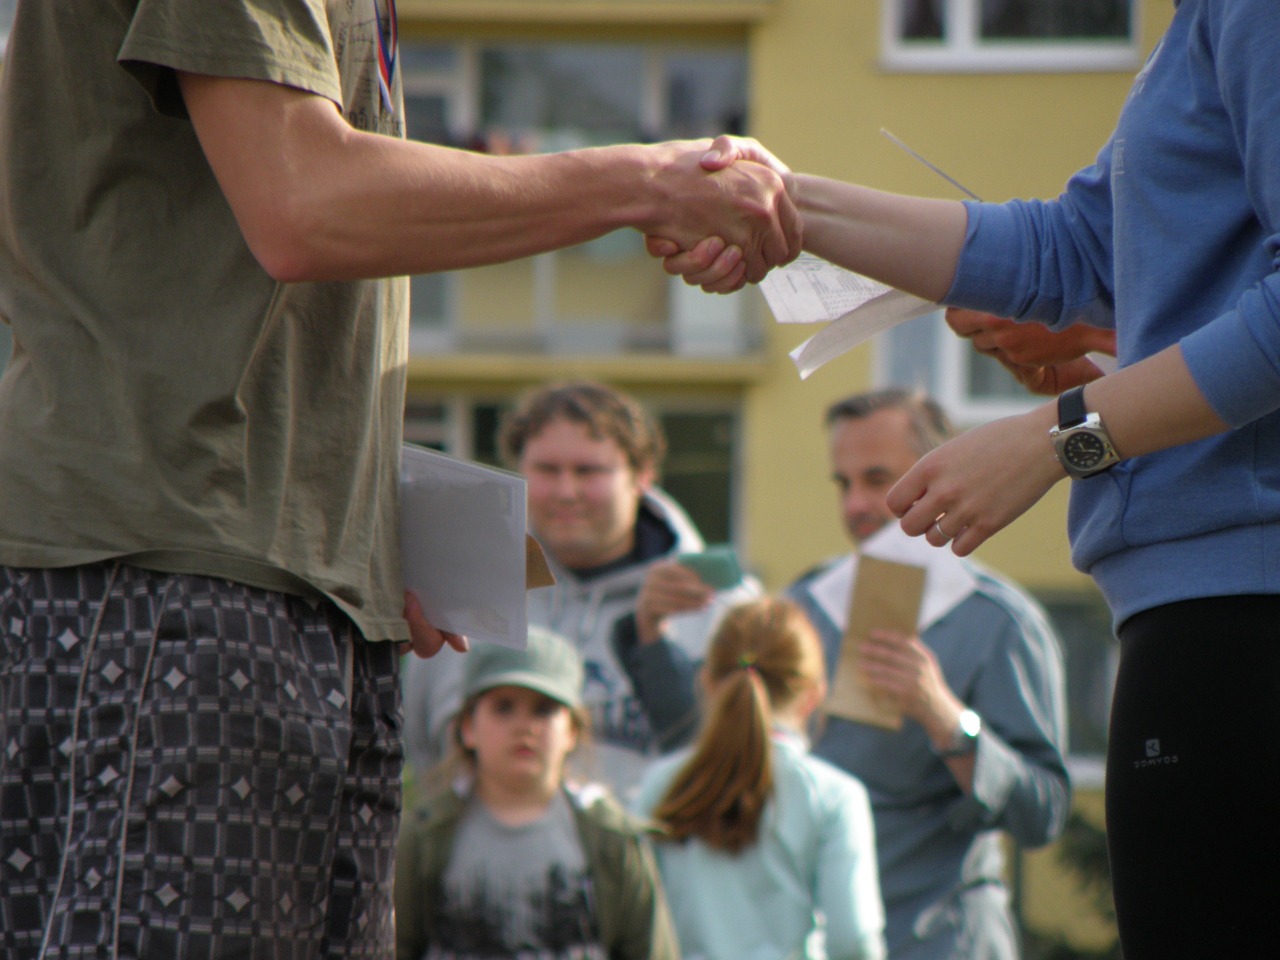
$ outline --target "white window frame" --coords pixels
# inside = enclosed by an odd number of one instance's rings
[[[874,355],[873,380],[879,386],[921,387],[939,402],[959,427],[970,427],[1004,417],[1026,412],[1043,402],[1043,398],[1028,393],[996,398],[974,396],[969,371],[969,353],[973,350],[968,341],[953,334],[943,319],[942,310],[930,315],[934,324],[930,347],[936,365],[931,382],[924,384],[907,384],[892,382],[888,352],[890,340],[880,340]]]
[[[1079,40],[1056,42],[982,41],[978,32],[980,0],[945,0],[946,27],[943,39],[935,43],[905,42],[898,34],[903,0],[881,0],[881,67],[890,72],[1099,72],[1136,70],[1141,63],[1139,43],[1141,5],[1131,0],[1131,36],[1126,40]]]
[[[1043,402],[1043,398],[1027,393],[1017,397],[988,398],[975,396],[972,389],[969,361],[973,348],[969,341],[953,334],[942,320],[935,334],[938,353],[938,374],[940,381],[937,388],[937,397],[956,422],[967,427],[1026,412]]]

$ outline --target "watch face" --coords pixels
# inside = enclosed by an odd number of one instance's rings
[[[1093,433],[1081,431],[1073,434],[1066,439],[1062,446],[1062,452],[1065,459],[1072,467],[1081,470],[1089,470],[1099,465],[1106,457],[1108,452],[1105,443]]]

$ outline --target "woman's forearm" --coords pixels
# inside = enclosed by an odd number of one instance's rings
[[[811,175],[799,174],[793,177],[793,196],[804,222],[804,250],[837,264],[926,299],[939,303],[952,285],[967,226],[967,214],[961,202],[905,196]]]
[[[1101,417],[1118,452],[1125,458],[1154,452],[1224,432],[1228,427],[1209,404],[1192,377],[1179,346],[1176,344],[1138,363],[1090,383],[1085,390],[1086,408]]]

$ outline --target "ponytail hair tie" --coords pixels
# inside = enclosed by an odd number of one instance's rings
[[[756,658],[754,653],[747,652],[738,656],[738,666],[743,669],[755,671]]]

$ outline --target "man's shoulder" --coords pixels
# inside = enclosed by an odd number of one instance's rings
[[[1056,642],[1056,635],[1048,616],[1041,604],[1025,589],[1004,576],[972,560],[965,560],[973,575],[975,587],[973,594],[963,602],[961,606],[969,606],[972,615],[1009,621],[1024,636],[1049,639]]]
[[[1004,575],[970,559],[965,559],[965,563],[973,574],[976,594],[987,598],[999,606],[1014,610],[1028,609],[1036,611],[1043,615],[1043,610],[1039,603],[1027,590]]]

